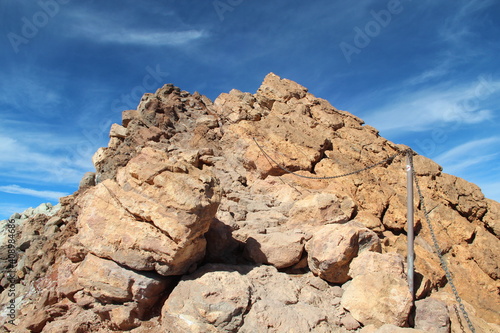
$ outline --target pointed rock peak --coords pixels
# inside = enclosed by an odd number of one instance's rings
[[[262,84],[258,90],[257,95],[263,96],[270,100],[277,101],[286,102],[293,98],[299,99],[305,97],[308,91],[308,89],[297,83],[293,81],[287,79],[283,79],[273,73],[269,73],[265,78]]]

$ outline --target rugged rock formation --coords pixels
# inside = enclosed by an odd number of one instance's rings
[[[421,208],[426,205],[443,255],[453,275],[454,282],[476,331],[500,332],[499,267],[498,263],[500,203],[485,198],[477,186],[442,172],[441,167],[423,156],[414,155],[414,167],[426,202],[416,202],[416,307],[414,311],[406,280],[406,191],[404,153],[408,147],[389,142],[353,114],[338,110],[294,82],[269,74],[255,95],[234,90],[222,94],[213,102],[198,93],[190,94],[168,84],[153,94],[145,94],[136,110],[123,111],[122,123],[111,126],[109,146],[98,150],[92,159],[97,172],[84,175],[78,192],[61,199],[61,209],[53,216],[35,215],[18,228],[16,267],[11,267],[13,279],[2,278],[1,313],[5,332],[107,332],[111,331],[154,332],[460,332],[460,322],[467,327],[464,317],[457,317],[456,302],[432,243],[432,238]],[[332,176],[367,168],[362,172],[339,178],[318,180],[297,177],[282,168],[305,177]],[[11,307],[19,311],[9,318]],[[8,255],[5,240],[3,255]]]

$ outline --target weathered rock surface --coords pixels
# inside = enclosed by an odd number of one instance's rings
[[[421,299],[415,303],[416,310],[415,319],[415,327],[429,333],[449,333],[451,329],[450,322],[450,316],[446,304],[443,302],[434,298]]]
[[[415,199],[416,215],[415,262],[417,307],[416,318],[410,318],[411,302],[406,280],[406,188],[404,154],[408,147],[388,142],[372,127],[350,113],[338,110],[300,85],[270,73],[255,94],[232,90],[213,101],[197,93],[191,94],[170,84],[143,96],[136,110],[123,111],[121,124],[112,124],[108,146],[99,149],[93,157],[96,172],[85,175],[77,192],[61,200],[60,210],[54,214],[48,208],[35,214],[16,215],[15,264],[2,267],[12,272],[1,279],[0,314],[6,332],[95,332],[128,331],[137,333],[158,331],[189,332],[419,332],[446,328],[446,312],[450,318],[451,332],[460,332],[460,321],[454,310],[456,303],[440,263],[419,199]],[[500,203],[485,198],[477,186],[443,172],[441,167],[428,158],[414,154],[414,166],[439,246],[476,331],[500,331],[499,265],[498,267]],[[8,239],[0,238],[1,256],[8,257]],[[18,310],[15,320],[9,317],[11,298]],[[344,175],[349,176],[329,179],[297,178]],[[418,328],[400,327],[415,322]]]
[[[79,242],[97,256],[114,260],[118,263],[137,270],[155,270],[162,275],[179,275],[187,272],[190,267],[204,257],[206,241],[203,236],[207,231],[215,214],[220,200],[217,191],[216,180],[208,174],[203,174],[193,166],[181,161],[171,161],[166,153],[150,148],[144,148],[138,155],[131,159],[125,168],[119,170],[116,182],[109,179],[104,181],[86,192],[80,200],[81,212],[77,225],[79,232],[77,236]]]
[[[271,266],[245,266],[207,265],[194,274],[185,276],[170,295],[162,310],[162,325],[171,328],[172,332],[303,332],[311,331],[320,332],[330,332],[334,331],[345,332],[346,328],[341,327],[340,319],[347,316],[339,304],[335,289],[310,274],[294,278],[279,272]]]
[[[406,325],[408,320],[412,304],[412,301],[404,271],[403,261],[403,257],[395,254],[381,254],[373,252],[365,251],[360,256],[353,260],[349,273],[353,278],[346,287],[342,299],[342,306],[348,310],[353,316],[358,321],[364,325],[374,324],[376,326],[380,326],[384,324],[391,324],[401,327]]]

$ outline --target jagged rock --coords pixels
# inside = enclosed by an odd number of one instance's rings
[[[352,216],[355,209],[355,204],[352,199],[346,196],[339,198],[336,194],[323,192],[307,196],[303,199],[296,202],[289,213],[293,224],[302,225],[306,224],[311,225],[320,225],[330,223],[343,223],[349,221]]]
[[[245,250],[248,256],[256,263],[270,264],[279,269],[289,267],[296,264],[300,261],[303,252],[305,239],[304,234],[292,232],[275,232],[268,234],[261,234],[257,233],[253,234],[246,239]]]
[[[395,325],[391,324],[386,324],[379,327],[381,328],[376,329],[375,326],[370,325],[366,327],[359,332],[363,333],[427,333],[427,331],[416,329],[399,327]]]
[[[270,73],[255,94],[232,90],[213,101],[197,93],[191,94],[170,84],[143,96],[136,110],[123,111],[121,125],[112,125],[110,142],[94,154],[95,184],[88,181],[74,194],[60,199],[61,208],[52,219],[46,206],[36,218],[34,208],[14,216],[20,233],[16,239],[17,254],[16,273],[16,303],[21,308],[13,331],[26,332],[26,325],[43,332],[127,330],[138,333],[172,329],[167,322],[175,322],[181,331],[217,332],[227,328],[241,331],[346,332],[350,329],[366,332],[420,331],[402,327],[407,321],[409,296],[403,265],[406,249],[406,190],[405,157],[408,147],[395,144],[381,137],[378,131],[350,113],[336,109],[330,103],[309,93],[305,87]],[[459,321],[455,314],[449,284],[443,272],[423,210],[426,206],[442,254],[449,265],[455,285],[478,332],[498,329],[500,306],[498,295],[499,268],[496,259],[499,243],[500,204],[484,197],[477,186],[443,172],[440,166],[427,158],[414,154],[414,167],[424,198],[415,197],[415,278],[417,299],[438,298],[447,304],[453,331],[459,331]],[[111,290],[101,273],[98,280],[81,274],[93,257],[100,264],[98,272],[113,266],[119,276],[135,274],[136,280],[147,279],[150,274],[186,275],[163,304],[158,304],[142,316],[148,305],[119,288]],[[3,276],[0,304],[8,304],[9,281]],[[6,253],[5,232],[0,233],[2,256]],[[324,179],[299,178],[343,175],[347,177]],[[0,308],[0,320],[6,321],[6,306]],[[343,284],[344,291],[321,278]],[[105,304],[108,293],[117,304]],[[193,291],[192,299],[181,294]],[[115,285],[127,284],[125,278]],[[245,265],[263,263],[260,267]],[[211,265],[215,261],[226,265]]]
[[[366,228],[360,223],[352,221],[345,224],[331,224],[317,228],[313,235],[311,240],[306,244],[306,249],[308,253],[308,263],[311,271],[327,281],[334,283],[344,283],[350,279],[349,270],[352,259],[365,250],[372,251],[381,251],[379,239],[375,233]]]
[[[89,253],[85,259],[74,272],[77,282],[83,289],[83,290],[102,303],[124,303],[132,301],[136,301],[136,307],[140,308],[142,312],[152,307],[156,302],[161,294],[165,289],[168,281],[152,274],[140,274],[131,270],[121,267],[113,261],[99,258]]]
[[[165,328],[169,327],[179,332],[210,332],[223,331],[228,332],[237,330],[243,323],[243,318],[250,300],[250,282],[238,272],[216,271],[206,272],[189,277],[181,281],[168,298],[162,310],[162,324]]]
[[[311,240],[307,243],[306,248],[308,255],[308,263],[311,271],[327,281],[334,283],[344,283],[350,279],[348,274],[350,261],[358,254],[359,245],[358,241],[359,237],[359,231],[354,227],[347,225],[338,225],[335,224],[322,227],[315,232]]]
[[[341,302],[342,306],[350,312],[355,319],[364,325],[370,325],[381,326],[384,324],[390,324],[402,327],[407,323],[412,304],[412,299],[405,276],[402,257],[395,254],[382,254],[366,251],[353,260],[349,274],[353,277],[346,287]]]
[[[309,331],[322,332],[332,332],[340,329],[340,321],[335,317],[341,314],[338,305],[331,304],[335,293],[335,288],[309,275],[302,278],[292,278],[270,266],[246,266],[206,265],[194,274],[185,277],[169,296],[162,310],[162,327],[169,328],[174,332],[261,332],[270,330],[278,332],[305,332]],[[316,290],[313,298],[309,293]]]
[[[483,218],[483,220],[485,224],[493,233],[493,234],[497,236],[497,238],[500,238],[500,203],[497,202],[493,200],[487,199],[485,199],[488,208],[486,213]]]
[[[215,179],[193,167],[181,162],[170,163],[168,154],[149,148],[144,148],[141,153],[132,159],[117,175],[117,182],[108,179],[86,192],[80,200],[81,210],[78,221],[78,241],[90,251],[98,256],[111,259],[121,264],[137,270],[155,270],[162,275],[171,275],[182,274],[204,257],[206,242],[202,234],[207,232],[211,221],[215,215],[219,200]]]
[[[112,124],[109,135],[110,137],[111,138],[116,137],[114,138],[119,138],[124,139],[128,135],[128,131],[126,127],[116,124]]]
[[[346,313],[346,315],[345,316],[341,318],[341,323],[347,330],[352,331],[356,330],[361,327],[361,325],[350,313]]]
[[[449,333],[451,328],[450,321],[450,316],[446,304],[439,300],[432,298],[428,298],[415,302],[416,311],[415,318],[415,327],[429,333]]]

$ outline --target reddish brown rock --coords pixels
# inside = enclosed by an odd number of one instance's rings
[[[87,192],[80,200],[81,210],[78,221],[79,232],[78,237],[79,242],[93,253],[99,256],[110,259],[136,270],[155,270],[162,275],[172,275],[185,273],[190,267],[203,258],[206,244],[204,237],[215,214],[219,200],[216,179],[185,163],[169,161],[169,155],[146,147],[142,153],[132,159],[124,169],[120,170],[117,176],[118,182],[106,180]]]
[[[55,218],[16,215],[16,219],[34,222],[21,229],[16,246],[20,249],[16,268],[17,304],[23,305],[18,320],[21,326],[49,332],[129,330],[142,333],[168,319],[180,325],[180,331],[219,331],[225,327],[251,332],[266,331],[272,326],[284,331],[342,332],[363,323],[362,331],[412,331],[391,325],[404,325],[408,302],[404,274],[400,272],[406,253],[406,189],[405,152],[409,147],[390,142],[356,116],[337,109],[298,84],[270,73],[255,94],[233,90],[212,101],[197,93],[191,94],[170,84],[143,96],[137,109],[123,112],[121,125],[112,125],[109,143],[94,154],[95,177],[83,179],[82,188],[73,195],[61,199],[62,208]],[[423,300],[451,291],[440,264],[423,211],[424,203],[442,253],[477,331],[494,329],[499,322],[498,269],[499,203],[484,198],[478,186],[442,172],[441,166],[422,156],[414,155],[414,167],[424,199],[415,196],[416,297]],[[191,289],[206,293],[183,299],[179,290],[167,301],[175,311],[164,311],[160,321],[156,307],[151,310],[152,319],[139,316],[147,306],[121,286],[143,279],[156,272],[166,275],[194,274],[182,279]],[[218,287],[218,280],[249,287],[247,303],[237,301],[238,291]],[[99,257],[98,280],[83,274],[91,258]],[[102,271],[115,266],[117,278],[125,274],[131,279],[110,279],[115,284],[107,286]],[[227,262],[238,266],[218,266],[209,271],[197,270],[198,263]],[[452,307],[452,301],[442,298],[447,305],[453,332],[460,328]],[[0,304],[7,304],[9,281],[3,276]],[[344,294],[317,276],[344,284]],[[258,268],[248,268],[249,260],[264,264]],[[7,244],[2,240],[0,247],[4,256]],[[326,179],[311,178],[344,175],[348,176]],[[0,311],[1,320],[5,319],[5,305]],[[118,304],[103,304],[112,298]],[[291,274],[278,273],[276,266]]]

